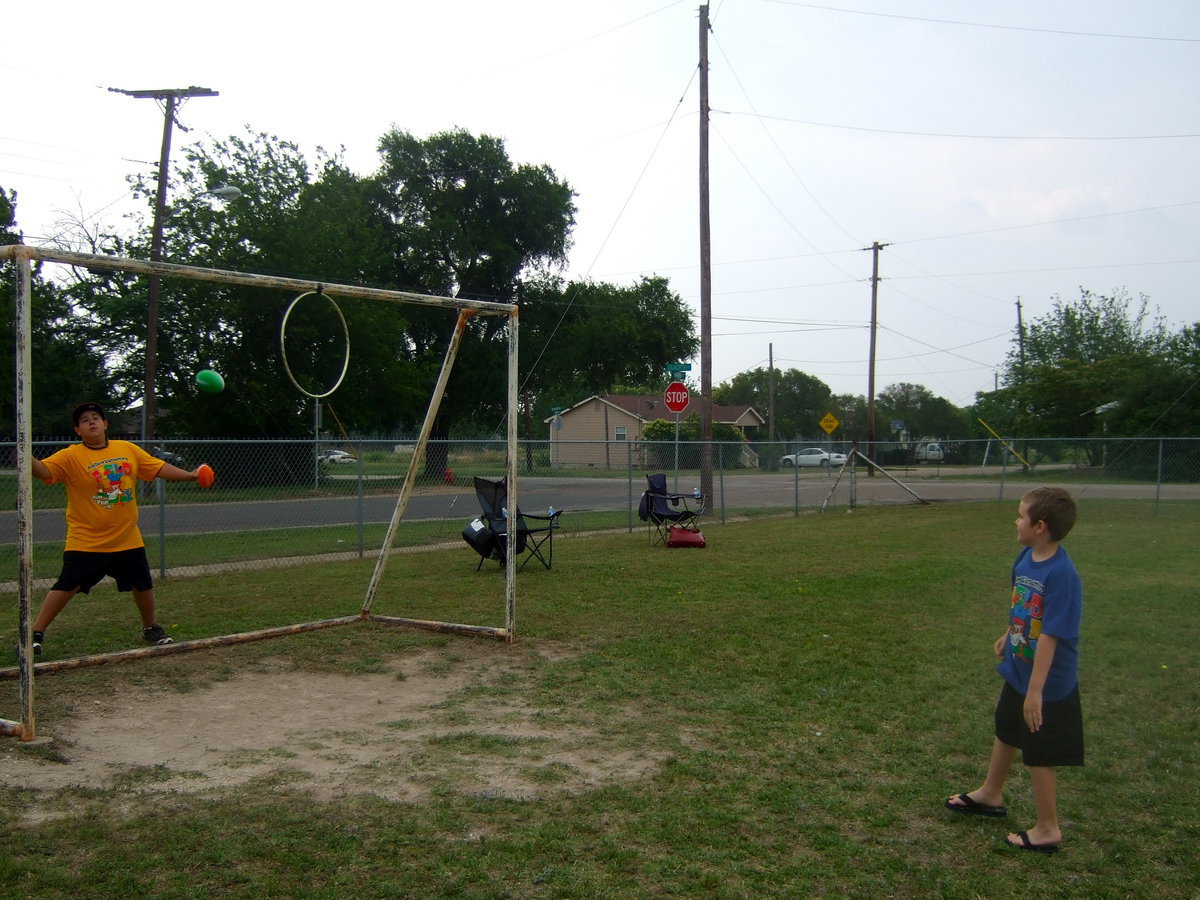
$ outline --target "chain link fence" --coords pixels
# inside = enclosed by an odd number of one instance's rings
[[[151,563],[159,577],[215,573],[232,569],[285,567],[309,561],[365,558],[379,553],[415,448],[413,443],[377,440],[319,441],[214,441],[162,440],[150,451],[185,470],[207,461],[218,474],[213,488],[157,480],[139,487],[140,522]],[[1014,500],[1035,483],[1063,484],[1080,497],[1117,498],[1162,506],[1200,498],[1200,438],[1079,439],[1075,440],[957,441],[923,445],[876,444],[872,467],[848,445],[831,442],[712,444],[713,488],[705,503],[707,522],[765,515],[803,515],[825,508],[907,503]],[[700,487],[701,444],[632,441],[566,442],[521,442],[518,462],[520,507],[529,514],[562,509],[560,539],[601,531],[641,532],[636,510],[649,473],[665,472],[669,489],[689,494]],[[476,565],[477,557],[461,538],[462,528],[480,513],[472,477],[503,478],[506,466],[504,441],[431,441],[394,542],[395,553],[436,546],[461,546],[465,565]],[[40,588],[49,585],[58,572],[65,532],[63,487],[34,481],[34,578]],[[0,473],[5,512],[0,513],[7,578],[0,577],[0,591],[16,595],[15,445],[0,445],[11,465]],[[36,441],[33,454],[42,459],[64,444]]]

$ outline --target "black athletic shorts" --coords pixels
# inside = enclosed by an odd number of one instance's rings
[[[1084,764],[1084,746],[1081,704],[1078,686],[1062,700],[1043,702],[1043,724],[1039,731],[1031,732],[1025,722],[1023,712],[1024,696],[1005,681],[995,712],[995,735],[1002,743],[1021,749],[1024,765],[1041,767],[1080,766]]]
[[[70,591],[76,589],[85,594],[108,575],[115,579],[118,591],[127,592],[131,590],[146,591],[153,587],[152,576],[144,546],[132,549],[112,552],[64,551],[62,572],[51,590]]]

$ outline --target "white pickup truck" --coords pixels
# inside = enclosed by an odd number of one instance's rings
[[[923,461],[930,462],[940,462],[944,460],[944,453],[942,448],[939,443],[930,442],[918,445],[915,452],[915,459],[919,462]]]

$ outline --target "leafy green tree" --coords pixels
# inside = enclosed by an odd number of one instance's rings
[[[392,255],[390,281],[400,288],[438,295],[507,302],[516,302],[520,280],[565,263],[576,210],[573,190],[547,166],[513,165],[500,138],[472,135],[461,129],[436,134],[424,140],[396,129],[380,139],[381,166],[375,178],[378,200],[387,220]],[[475,317],[461,348],[434,431],[434,437],[449,437],[450,424],[474,422],[476,428],[498,427],[505,404],[506,343],[502,333],[508,321],[500,316]],[[417,309],[408,319],[408,335],[415,356],[430,365],[442,356],[453,322],[444,312]],[[426,464],[437,470],[438,459]]]
[[[850,441],[866,441],[868,417],[866,397],[862,395],[841,394],[831,397],[832,412],[839,421],[839,426],[832,436],[835,440]]]
[[[673,441],[675,437],[675,421],[660,418],[647,422],[642,432],[644,439],[648,441]],[[702,425],[699,414],[692,413],[679,422],[679,441],[697,442],[702,440]],[[730,443],[743,443],[743,435],[737,427],[726,423],[713,423],[713,440],[717,442]]]
[[[542,422],[555,406],[569,406],[585,396],[610,392],[653,392],[665,387],[665,365],[694,355],[699,347],[690,310],[664,277],[644,277],[630,286],[584,281],[566,283],[548,274],[521,286],[520,368],[526,393],[535,410],[530,417]]]
[[[112,383],[105,369],[105,356],[94,347],[84,323],[75,315],[69,298],[56,283],[44,280],[36,267],[31,276],[30,394],[31,400],[31,432],[34,437],[71,436],[70,410],[84,399],[95,399],[111,407]],[[7,261],[0,270],[0,331],[13,336],[16,292],[15,264]],[[9,364],[0,371],[0,431],[12,436],[16,426],[15,391],[15,367]],[[22,243],[16,217],[16,194],[0,188],[0,245]]]
[[[663,363],[691,356],[697,346],[688,309],[663,279],[645,279],[629,287],[585,283],[564,285],[551,270],[565,259],[575,212],[571,190],[546,167],[513,165],[499,140],[455,131],[420,140],[396,130],[380,140],[381,169],[367,178],[350,173],[338,156],[319,151],[313,165],[293,143],[250,132],[187,147],[173,171],[164,259],[201,266],[312,279],[314,292],[323,283],[348,282],[434,294],[520,301],[522,395],[540,423],[552,406],[575,401],[575,392],[661,378]],[[171,415],[155,426],[158,433],[206,436],[300,436],[312,432],[312,402],[293,387],[280,357],[281,322],[295,295],[277,290],[168,278],[161,283],[158,382],[159,406]],[[340,299],[352,347],[346,379],[325,405],[352,432],[386,434],[420,424],[454,324],[452,310]],[[69,296],[100,354],[109,360],[123,401],[136,401],[144,378],[146,285],[139,276],[82,272]],[[505,409],[506,317],[487,316],[471,320],[434,436],[495,431]],[[287,361],[297,381],[313,394],[327,391],[339,374],[345,343],[336,309],[317,294],[296,305],[287,318]],[[145,224],[133,236],[107,235],[99,243],[103,252],[146,258],[150,248]],[[227,389],[217,396],[198,393],[192,376],[205,367],[225,374]],[[135,190],[153,205],[152,173],[133,179]],[[236,184],[242,196],[219,202],[211,189]]]
[[[1172,335],[1161,318],[1150,314],[1148,298],[1143,295],[1136,302],[1122,290],[1105,297],[1084,289],[1079,299],[1069,304],[1057,299],[1050,313],[1032,322],[1007,356],[1003,389],[979,396],[973,412],[1003,433],[1028,437],[1057,437],[1136,434],[1149,427],[1161,434],[1182,434],[1196,426],[1193,404],[1179,402],[1190,389],[1192,327]],[[1110,410],[1103,415],[1094,412],[1101,407]]]
[[[824,382],[797,369],[775,372],[774,383],[775,436],[779,440],[790,440],[813,434],[819,430],[819,422],[833,405],[833,394]],[[752,405],[765,419],[770,409],[770,373],[767,369],[757,368],[740,374],[713,389],[714,402],[723,405]]]
[[[694,468],[700,465],[700,450],[697,446],[703,439],[701,418],[698,413],[693,413],[680,421],[678,436],[680,444],[679,464],[684,467]],[[720,448],[720,456],[725,468],[742,468],[740,448],[744,441],[743,433],[736,427],[726,423],[713,423],[713,441],[723,445],[733,445],[738,450],[731,450],[728,446]],[[643,440],[665,445],[674,443],[676,439],[676,421],[660,418],[647,422],[642,431]],[[661,464],[665,464],[666,448],[660,448]]]
[[[1159,355],[1166,351],[1170,336],[1161,317],[1150,315],[1149,298],[1142,294],[1136,302],[1123,290],[1106,297],[1081,288],[1081,296],[1070,304],[1056,297],[1051,312],[1031,322],[1026,328],[1023,338],[1010,350],[1006,362],[1005,382],[1010,384],[1024,380],[1026,369],[1039,366],[1056,366],[1066,361],[1088,364],[1117,357],[1127,357],[1142,354]]]
[[[876,412],[877,434],[882,435],[887,433],[886,423],[892,420],[903,420],[908,434],[915,439],[925,437],[944,438],[965,436],[969,428],[966,413],[943,398],[937,396],[923,386],[906,383],[891,385],[881,391],[877,399]]]
[[[312,279],[314,292],[323,282],[384,283],[390,269],[385,217],[377,210],[376,185],[349,172],[338,158],[319,152],[316,172],[296,145],[271,135],[250,133],[188,147],[173,176],[171,213],[166,230],[165,259],[194,265]],[[201,436],[273,437],[311,434],[313,402],[293,387],[281,358],[281,324],[295,292],[176,279],[162,280],[158,392],[171,416],[155,430]],[[397,305],[338,299],[350,333],[350,367],[339,391],[325,402],[350,429],[367,433],[411,425],[423,412],[428,393],[410,386],[429,382],[425,367],[413,359],[404,313]],[[344,358],[345,338],[338,312],[327,298],[315,295],[298,303],[287,321],[288,361],[297,381],[312,393],[324,393],[336,382]],[[143,381],[145,303],[144,280],[109,277],[80,287],[95,322],[121,323],[105,335],[121,364],[116,373],[128,386]],[[220,395],[199,394],[192,380],[196,370],[212,367],[225,374],[228,388]],[[148,255],[148,237],[143,232],[128,240],[112,239],[111,251],[134,256]],[[220,184],[237,184],[243,196],[224,203],[214,198],[210,190]],[[148,198],[152,189],[147,175],[134,183]]]

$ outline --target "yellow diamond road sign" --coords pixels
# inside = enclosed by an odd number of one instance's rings
[[[827,413],[820,422],[821,427],[825,430],[827,434],[832,434],[835,429],[839,426],[840,422],[832,413]]]

